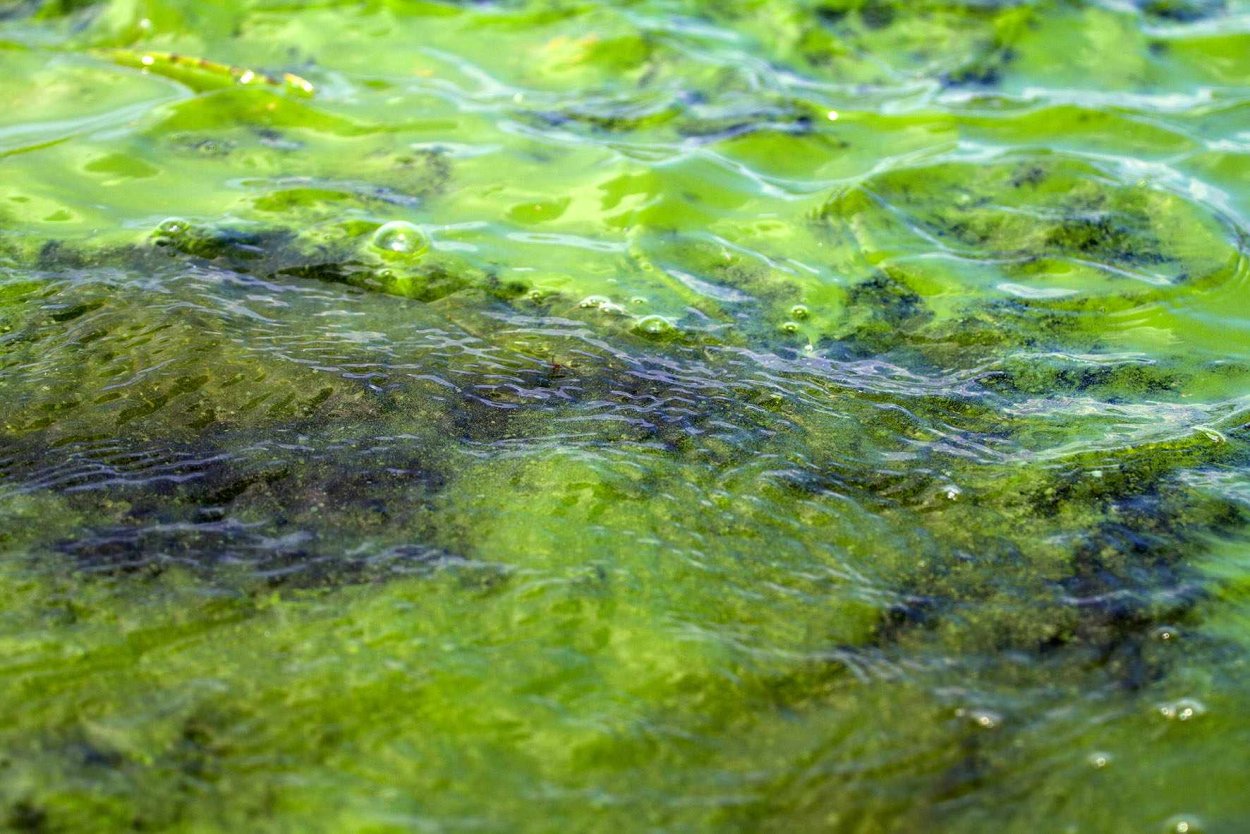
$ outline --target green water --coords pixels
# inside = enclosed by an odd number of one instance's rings
[[[1250,3],[1245,0],[625,0],[371,1],[0,0],[0,829],[24,832],[1250,832]]]

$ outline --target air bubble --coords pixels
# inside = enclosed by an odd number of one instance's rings
[[[780,328],[782,332],[791,335],[797,334],[799,332],[800,326],[796,321],[787,321],[781,324]]]
[[[1204,828],[1200,820],[1191,815],[1178,815],[1169,819],[1164,825],[1163,830],[1167,834],[1202,834]]]
[[[184,236],[190,232],[192,228],[190,221],[181,218],[171,217],[162,221],[157,228],[157,234],[166,237],[180,237]]]
[[[429,248],[429,239],[421,229],[410,223],[403,221],[392,221],[381,226],[374,232],[371,242],[372,246],[387,257],[410,257],[422,254]]]
[[[1174,643],[1179,639],[1180,635],[1179,631],[1176,627],[1168,625],[1164,625],[1155,629],[1152,635],[1156,641],[1167,643]]]
[[[1087,759],[1089,764],[1096,769],[1103,769],[1110,765],[1112,757],[1108,752],[1097,751],[1090,754]]]
[[[985,729],[993,729],[998,727],[1001,723],[1001,716],[991,711],[974,711],[971,717],[973,721],[976,725]]]
[[[612,304],[611,300],[604,296],[596,295],[592,295],[583,299],[578,305],[581,309],[601,309]]]
[[[667,336],[676,332],[676,326],[663,316],[653,315],[641,318],[636,323],[634,329],[641,334],[649,337],[656,338]]]
[[[810,315],[810,311],[807,306],[800,304],[792,307],[790,311],[790,318],[797,320],[802,320],[807,319]]]
[[[960,708],[956,712],[957,717],[964,718],[974,725],[983,729],[997,729],[1002,723],[1002,717],[999,713],[986,709],[971,709],[971,710]]]

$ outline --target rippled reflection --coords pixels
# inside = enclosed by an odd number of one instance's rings
[[[20,1],[0,14],[0,575],[1,817],[14,830],[964,831],[1235,831],[1248,812],[1245,784],[1250,381],[1247,253],[1250,7],[1240,0],[1153,2],[632,2],[126,3]]]

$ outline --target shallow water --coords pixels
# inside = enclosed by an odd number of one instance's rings
[[[888,0],[370,1],[9,0],[0,3],[0,716],[0,824],[17,831],[1237,832],[1250,830],[1250,2],[1239,0],[892,2]]]

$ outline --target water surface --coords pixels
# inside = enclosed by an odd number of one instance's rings
[[[0,716],[0,823],[13,831],[1241,832],[1250,826],[1250,4],[1242,0],[765,0],[236,1],[2,0],[0,21]]]

